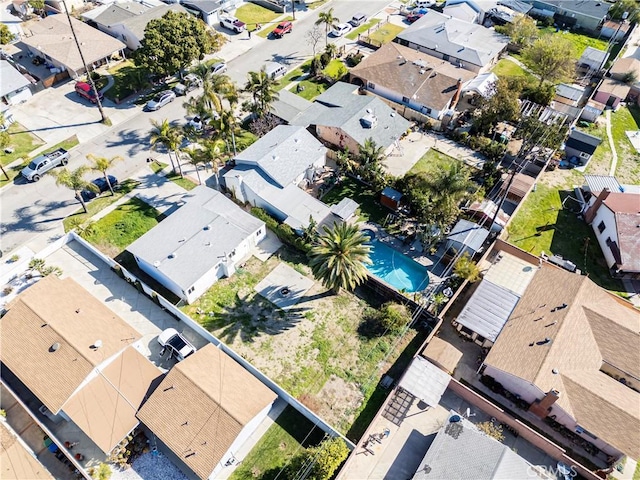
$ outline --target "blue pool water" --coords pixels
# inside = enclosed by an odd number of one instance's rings
[[[423,290],[428,286],[429,280],[427,268],[421,265],[405,255],[381,242],[372,239],[370,257],[372,264],[366,266],[367,270],[372,274],[399,290],[403,290],[407,292],[415,292]]]

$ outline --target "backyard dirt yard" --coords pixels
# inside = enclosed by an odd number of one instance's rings
[[[282,246],[279,252],[264,263],[253,257],[231,277],[220,280],[194,304],[183,307],[184,311],[284,388],[341,431],[346,432],[361,409],[365,397],[371,395],[380,377],[392,364],[415,335],[411,329],[384,362],[384,358],[398,337],[390,335],[370,338],[358,332],[364,312],[373,306],[348,291],[335,296],[316,281],[297,304],[285,313],[255,291],[254,287],[283,261],[308,278],[313,279],[304,255]]]

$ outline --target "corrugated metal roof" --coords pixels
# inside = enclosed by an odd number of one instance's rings
[[[424,358],[419,356],[415,357],[400,381],[399,386],[430,406],[436,406],[440,401],[441,396],[443,395],[449,384],[451,377],[445,372]]]
[[[479,251],[488,235],[489,235],[489,231],[472,222],[462,219],[456,223],[456,224],[447,238],[447,242],[452,242],[469,247],[471,249],[475,252]]]
[[[585,182],[590,192],[595,194],[607,188],[612,192],[619,192],[623,191],[621,186],[616,177],[611,176],[597,175],[585,175]]]
[[[520,296],[487,280],[483,280],[478,287],[456,320],[460,324],[489,340],[495,342],[503,327],[517,304],[519,300]]]

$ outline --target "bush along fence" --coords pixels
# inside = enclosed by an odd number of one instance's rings
[[[356,447],[352,442],[309,409],[276,383],[216,337],[166,299],[137,278],[113,259],[105,255],[73,231],[64,236],[64,244],[75,240],[105,263],[110,266],[113,271],[146,295],[178,320],[183,322],[201,336],[213,344],[236,361],[277,394],[300,413],[332,437],[342,437],[351,450]]]

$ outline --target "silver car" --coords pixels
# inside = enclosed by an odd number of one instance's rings
[[[225,73],[227,71],[227,67],[226,63],[222,62],[217,62],[211,66],[211,71],[213,75],[221,74]]]
[[[166,90],[159,93],[155,95],[153,99],[148,102],[145,107],[145,110],[150,111],[155,111],[161,108],[171,102],[176,98],[176,93],[170,90]]]

